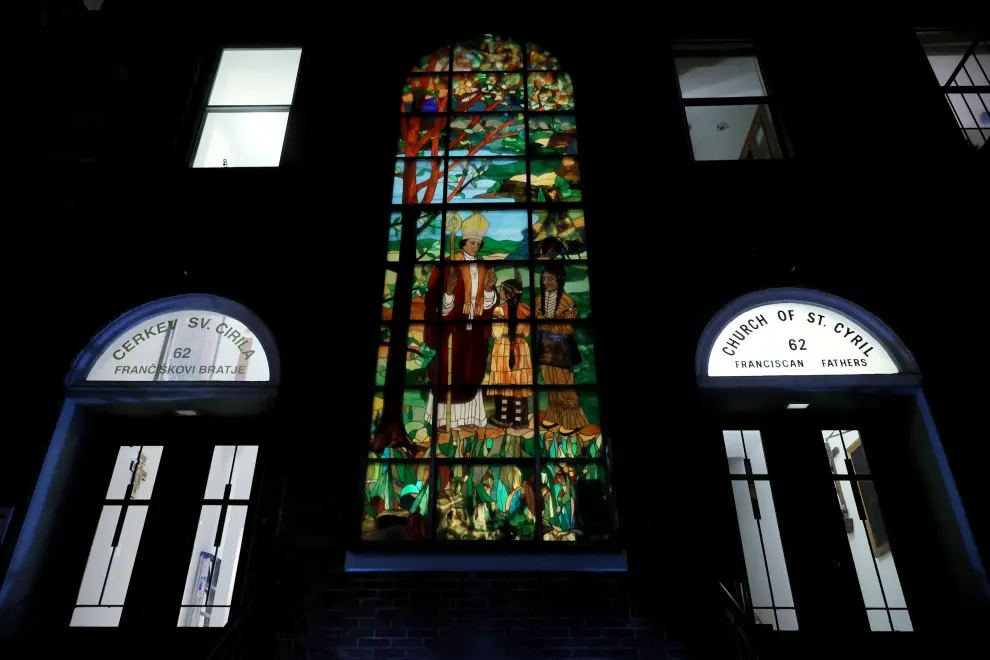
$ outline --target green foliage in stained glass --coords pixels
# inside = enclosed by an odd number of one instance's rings
[[[512,465],[444,465],[438,468],[439,493],[434,518],[436,522],[436,539],[441,540],[531,540],[535,533],[535,494],[533,486],[534,469],[530,466]]]
[[[412,72],[443,72],[448,70],[450,63],[450,47],[443,47],[433,53],[423,56],[413,68]]]
[[[448,91],[447,75],[413,75],[406,78],[403,90],[401,110],[403,113],[416,112],[445,112],[448,99]]]
[[[543,488],[543,541],[600,541],[608,538],[612,527],[608,502],[611,498],[607,487],[603,468],[597,463],[553,463],[544,463],[541,469],[541,480]]]
[[[423,211],[417,220],[416,261],[435,261],[440,259],[442,227],[440,211]]]
[[[527,91],[529,102],[529,109],[535,111],[569,111],[574,110],[573,85],[570,75],[563,72],[535,72],[527,74]]]
[[[450,125],[450,141],[449,152],[451,156],[519,156],[525,154],[525,127],[524,116],[520,113],[502,113],[482,115],[459,115],[452,118]]]
[[[382,320],[392,320],[392,311],[395,299],[395,288],[397,275],[396,271],[389,269],[385,273],[382,303]]]
[[[515,73],[465,73],[453,75],[453,111],[459,113],[471,112],[476,113],[522,110],[524,105],[523,75]]]
[[[523,65],[522,49],[518,43],[498,37],[487,36],[480,39],[460,41],[456,43],[454,51],[454,71],[510,71],[522,69]]]
[[[393,262],[398,261],[399,257],[401,242],[401,231],[402,213],[392,213],[390,216],[388,234],[388,239],[386,259]]]
[[[365,541],[403,541],[422,540],[426,538],[430,486],[428,463],[418,464],[396,464],[385,462],[371,462],[367,467],[361,539]]]
[[[586,259],[588,252],[585,230],[584,210],[578,209],[569,209],[567,210],[537,210],[532,213],[532,221],[533,241],[532,250],[534,258],[544,260]]]
[[[574,115],[551,115],[536,115],[529,118],[528,134],[530,153],[537,155],[575,155],[579,152],[576,131],[576,121]]]
[[[460,204],[483,200],[505,200],[521,202],[527,201],[526,164],[525,159],[464,158],[451,161],[449,175],[447,179],[447,203]]]
[[[409,386],[421,386],[429,384],[431,381],[433,364],[436,350],[425,343],[425,326],[421,324],[411,324],[409,328],[406,343],[406,372],[405,383]]]
[[[387,364],[389,352],[390,334],[390,328],[386,326],[381,326],[378,344],[378,350],[376,364],[375,384],[380,386],[385,384],[386,380]]]
[[[536,71],[557,70],[561,68],[560,61],[548,51],[533,43],[527,43],[527,69]]]

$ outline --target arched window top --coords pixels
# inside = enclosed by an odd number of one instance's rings
[[[696,370],[700,380],[709,384],[718,379],[736,377],[807,379],[824,376],[854,377],[917,374],[918,369],[912,355],[892,330],[874,315],[857,305],[841,298],[815,290],[792,288],[778,288],[759,291],[740,297],[727,305],[710,321],[703,334],[696,355]]]
[[[171,297],[151,302],[125,313],[101,331],[77,357],[67,379],[67,385],[117,385],[123,383],[154,385],[203,383],[216,384],[252,383],[276,385],[279,377],[277,352],[272,335],[260,318],[239,303],[213,295],[196,294]]]
[[[555,71],[562,68],[560,61],[548,51],[533,43],[528,43],[524,46],[512,40],[490,35],[486,35],[479,39],[456,41],[453,46],[446,45],[431,53],[422,57],[412,69],[413,73],[447,72],[451,66],[450,53],[454,51],[453,71],[520,71],[525,69],[533,71]]]

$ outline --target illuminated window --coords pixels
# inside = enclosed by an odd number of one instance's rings
[[[774,630],[798,630],[798,624],[764,452],[761,434],[755,430],[723,430],[723,437],[726,451],[733,494],[754,616],[759,623],[771,625]]]
[[[184,588],[177,627],[223,627],[229,619],[247,515],[248,506],[258,452],[258,446],[215,446],[204,496],[204,503],[197,528]]]
[[[867,613],[871,631],[912,631],[913,627],[905,600],[879,503],[877,493],[860,433],[854,430],[824,430],[823,434],[825,449],[835,481],[838,503],[846,524],[846,534]]]
[[[777,159],[784,157],[771,115],[769,95],[756,52],[749,43],[677,43],[674,48],[676,68],[694,159],[698,161]]]
[[[74,627],[115,627],[119,625],[139,545],[163,452],[163,446],[124,446],[119,449],[113,468],[105,499],[82,579],[70,625]]]
[[[448,544],[472,540],[603,542],[612,536],[614,519],[606,466],[607,449],[600,424],[584,212],[577,107],[571,78],[557,58],[539,46],[489,36],[455,43],[422,58],[405,79],[399,115],[391,213],[384,250],[385,275],[361,537],[379,547],[388,541]]]
[[[990,139],[990,59],[990,43],[984,38],[979,38],[972,32],[920,31],[918,36],[939,84],[942,88],[949,106],[962,133],[974,148],[979,149]]]
[[[223,49],[207,105],[192,166],[196,168],[249,167],[278,167],[281,158],[282,148],[294,92],[301,52],[299,48],[270,49]]]

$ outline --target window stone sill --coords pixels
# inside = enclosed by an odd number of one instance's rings
[[[345,572],[499,572],[624,572],[628,569],[625,551],[603,553],[525,553],[488,554],[460,553],[411,554],[393,553],[367,553],[347,552],[344,567]]]

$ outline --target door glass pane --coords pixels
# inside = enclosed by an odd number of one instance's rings
[[[767,474],[767,467],[763,449],[762,438],[759,431],[751,430],[742,430],[742,435],[747,457],[750,461],[752,473],[758,475],[763,475]]]
[[[143,500],[150,500],[157,475],[163,451],[163,446],[123,446],[119,448],[105,499],[112,500],[124,499],[128,497],[128,486],[132,487],[129,494],[130,499]]]
[[[715,106],[686,106],[685,111],[694,158],[699,161],[736,160],[748,157],[766,159],[780,156],[773,153],[770,148],[754,151],[749,148],[750,144],[756,145],[756,133],[762,129],[766,138],[775,144],[779,143],[767,106],[761,105],[719,105]]]
[[[147,506],[133,506],[107,505],[103,507],[77,598],[77,605],[91,606],[104,605],[123,606],[147,513]],[[120,616],[119,608],[77,608],[74,612],[70,626],[116,626]],[[114,546],[114,538],[122,514],[124,517],[119,536]]]
[[[231,486],[229,497],[233,499],[249,499],[257,457],[258,446],[215,446],[211,464],[204,499],[224,499],[227,484]]]
[[[214,617],[213,606],[230,606],[241,548],[247,509],[247,505],[210,505],[203,506],[191,557],[182,599],[182,606],[177,624],[181,627],[215,627],[226,621],[226,610],[216,612],[218,619]]]
[[[839,506],[844,520],[847,539],[872,631],[911,630],[911,622],[885,524],[882,516],[875,482],[865,477],[871,472],[861,434],[855,430],[824,430],[822,434],[833,474],[848,477],[834,482]]]
[[[741,475],[746,474],[745,465],[745,453],[741,431],[737,430],[723,430],[723,436],[729,467],[730,474],[736,474]]]
[[[123,607],[75,607],[71,618],[70,627],[117,627],[119,624]]]

